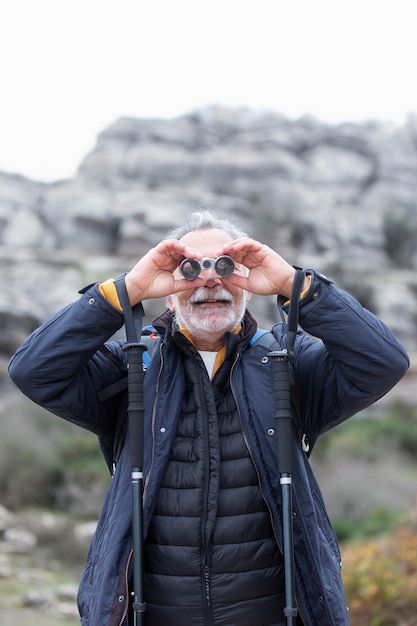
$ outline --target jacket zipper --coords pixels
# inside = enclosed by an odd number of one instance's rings
[[[119,625],[119,626],[123,626],[122,625],[126,617],[128,612],[129,602],[129,594],[128,573],[129,567],[133,552],[132,548],[129,553],[125,568],[124,574],[125,576],[125,604],[124,608]]]
[[[211,607],[210,590],[210,573],[208,565],[206,564],[204,568],[204,578],[205,598],[207,606],[207,607]]]
[[[231,368],[230,375],[230,382],[232,393],[234,398],[238,413],[242,431],[242,435],[250,456],[258,478],[259,489],[268,509],[272,528],[276,542],[282,555],[283,553],[283,549],[278,538],[272,513],[271,509],[262,487],[259,471],[254,459],[246,434],[244,430],[242,417],[240,407],[235,390],[232,377],[235,367],[241,355],[238,353]],[[298,614],[302,620],[302,616],[298,607],[298,602],[296,598],[296,603],[298,610]],[[305,623],[303,619],[303,623]]]
[[[210,479],[210,451],[208,425],[208,414],[207,410],[204,410],[203,420],[205,419],[208,428],[205,428],[203,423],[204,450],[204,491],[202,517],[201,525],[202,541],[202,550],[204,558],[203,580],[205,601],[207,607],[211,607],[210,588],[209,548],[209,545],[206,540],[206,529],[208,513],[208,499]],[[201,391],[201,406],[205,409],[206,405],[204,395]]]

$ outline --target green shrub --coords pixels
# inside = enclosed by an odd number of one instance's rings
[[[99,510],[110,475],[101,453],[96,437],[83,431],[76,435],[64,436],[53,445],[46,435],[44,441],[27,437],[23,440],[10,442],[2,447],[0,458],[0,491],[2,495],[2,504],[12,510],[16,510],[28,507],[48,508],[58,510],[70,511],[74,505],[85,510],[93,515]],[[95,510],[90,509],[94,506]]]
[[[408,455],[414,460],[417,456],[417,405],[397,400],[391,403],[384,414],[380,416],[361,414],[345,422],[319,439],[314,452],[314,458],[323,459],[328,456],[342,452],[348,453],[354,458],[363,458],[371,460],[375,455],[380,455],[385,449],[395,447]]]
[[[53,507],[55,503],[56,492],[62,485],[64,481],[64,471],[53,450],[46,454],[44,450],[40,450],[34,447],[29,447],[29,443],[19,445],[15,444],[3,449],[0,461],[0,488],[2,495],[2,503],[12,510],[29,506]]]
[[[357,525],[353,521],[346,517],[339,517],[332,520],[332,524],[339,542],[345,542],[351,540],[355,535],[357,531]]]
[[[100,449],[98,443],[97,437],[81,430],[80,432],[71,437],[67,437],[57,444],[56,451],[65,470],[66,481],[73,482],[80,486],[87,486],[93,481],[103,482],[103,478],[108,479],[109,473]]]
[[[354,521],[346,517],[340,517],[332,520],[332,524],[338,539],[340,543],[351,541],[355,539],[365,539],[379,536],[386,533],[393,528],[395,524],[399,522],[404,514],[383,506],[378,506],[360,523]]]

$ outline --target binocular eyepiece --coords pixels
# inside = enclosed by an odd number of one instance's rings
[[[224,254],[216,259],[208,258],[204,258],[200,261],[191,258],[187,258],[183,260],[180,266],[180,270],[183,276],[188,280],[193,280],[198,277],[201,271],[215,267],[214,268],[217,274],[221,277],[226,277],[232,274],[235,266],[232,258]]]

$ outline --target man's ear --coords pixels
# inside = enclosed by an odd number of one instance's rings
[[[166,300],[169,310],[173,313],[175,310],[174,304],[172,299],[171,296],[167,296]]]
[[[247,303],[251,298],[252,296],[252,293],[250,292],[246,292],[246,296],[245,298]]]

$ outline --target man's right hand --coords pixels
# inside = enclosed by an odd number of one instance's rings
[[[168,239],[161,242],[140,259],[137,263],[126,275],[125,280],[131,306],[148,299],[166,297],[170,295],[189,288],[191,283],[178,272],[174,273],[184,258],[194,258],[199,260],[203,257],[195,250],[185,245],[177,239]],[[204,282],[198,278],[194,281],[196,287],[201,286]]]

